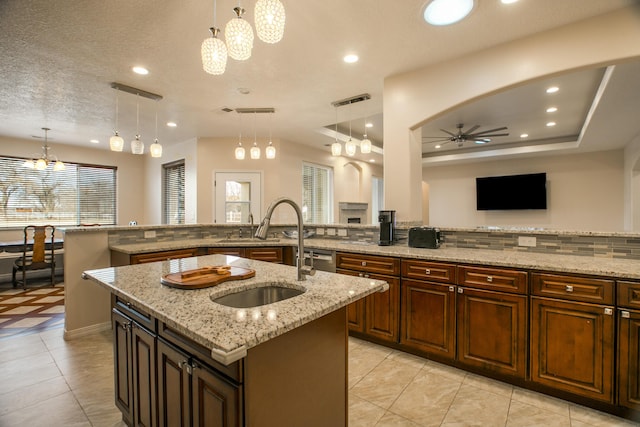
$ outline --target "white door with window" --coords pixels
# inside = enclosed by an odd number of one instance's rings
[[[215,223],[246,224],[250,222],[249,213],[253,213],[254,223],[258,223],[261,219],[261,172],[216,172],[214,189],[215,193]]]

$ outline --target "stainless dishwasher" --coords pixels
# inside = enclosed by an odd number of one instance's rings
[[[310,260],[313,256],[313,265],[316,270],[321,271],[325,271],[335,273],[336,269],[335,251],[330,250],[318,249],[314,249],[304,248],[304,261],[306,265],[310,265]]]

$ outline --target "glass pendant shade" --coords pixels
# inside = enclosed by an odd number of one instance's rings
[[[152,157],[156,158],[160,158],[162,155],[162,146],[163,145],[159,144],[158,139],[155,139],[154,143],[149,147],[150,152]]]
[[[268,145],[265,150],[265,154],[267,159],[274,159],[276,156],[276,150],[271,141],[270,141]]]
[[[119,152],[123,151],[124,143],[124,142],[123,138],[119,136],[118,131],[115,131],[115,134],[110,138],[109,142],[110,146],[110,150],[113,151]]]
[[[230,20],[225,27],[225,37],[228,53],[230,57],[236,60],[246,60],[250,58],[252,50],[254,38],[253,30],[251,26],[246,20],[242,19],[242,15],[245,11],[243,8],[237,7],[233,9],[237,13],[237,17]]]
[[[245,150],[241,143],[240,142],[238,146],[235,150],[235,158],[238,160],[243,160],[245,157]]]
[[[360,146],[361,151],[363,154],[367,154],[371,153],[372,148],[372,144],[370,140],[365,135],[364,139],[361,141]]]
[[[212,27],[210,29],[212,36],[204,40],[201,46],[201,57],[204,71],[213,75],[220,75],[225,72],[228,54],[227,48],[224,42],[218,38],[219,29]]]
[[[46,169],[48,164],[48,163],[45,159],[41,158],[35,162],[35,169],[41,171]]]
[[[25,160],[25,161],[22,165],[22,166],[30,169],[34,169],[35,167],[34,161],[32,160]]]
[[[282,38],[284,33],[285,19],[285,10],[283,5],[280,0],[257,0],[254,11],[256,31],[258,38],[264,42],[273,44],[279,42]]]
[[[133,154],[142,155],[144,152],[144,144],[140,139],[140,135],[136,135],[135,139],[131,141],[131,150]]]
[[[260,159],[261,155],[261,151],[256,142],[254,142],[253,146],[250,150],[250,155],[251,159]]]
[[[66,168],[63,162],[59,161],[56,161],[53,168],[54,171],[62,171],[66,169]]]
[[[332,156],[340,156],[342,151],[342,145],[336,140],[331,146],[331,150]]]
[[[352,141],[352,139],[349,139],[345,144],[345,153],[349,156],[354,156],[356,153],[356,146],[355,142]]]

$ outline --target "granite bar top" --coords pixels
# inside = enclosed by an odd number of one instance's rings
[[[319,272],[303,281],[296,281],[296,268],[282,265],[223,255],[209,255],[205,256],[127,266],[84,271],[83,277],[93,281],[106,288],[112,293],[155,317],[189,338],[211,350],[212,358],[227,365],[246,356],[247,350],[343,307],[372,293],[386,291],[388,287],[388,282],[323,272]],[[160,280],[163,275],[215,265],[230,265],[254,269],[256,273],[254,278],[224,282],[214,287],[185,290],[162,285]],[[233,308],[214,303],[212,299],[231,293],[262,286],[267,283],[274,283],[280,286],[306,290],[301,295],[275,303],[252,308]]]
[[[492,250],[460,248],[450,248],[428,249],[407,247],[406,243],[387,246],[379,246],[372,243],[331,239],[311,238],[304,241],[306,249],[325,249],[356,253],[436,261],[508,267],[614,277],[612,278],[640,279],[640,262],[637,260],[613,258],[521,252],[516,250],[506,250],[502,251]],[[263,241],[247,238],[245,242],[234,241],[231,244],[219,239],[202,239],[156,242],[122,245],[112,245],[110,249],[128,254],[133,254],[167,250],[200,247],[285,246],[296,246],[298,241],[291,239],[281,239],[277,241]]]

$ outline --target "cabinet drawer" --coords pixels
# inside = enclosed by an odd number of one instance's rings
[[[349,269],[359,271],[363,271],[382,274],[393,275],[399,275],[400,271],[400,260],[396,258],[376,256],[345,253],[338,252],[336,255],[336,264],[337,268]]]
[[[192,257],[197,255],[197,251],[196,247],[191,249],[186,249],[167,251],[148,253],[143,254],[131,255],[130,260],[130,264],[137,264],[155,262],[181,258]]]
[[[458,266],[457,273],[458,284],[465,286],[512,293],[526,294],[528,290],[527,282],[528,278],[528,273],[524,271],[490,268],[484,268],[469,266]]]
[[[550,274],[532,273],[532,294],[546,297],[557,298],[575,301],[579,301],[610,305],[614,304],[614,281],[610,280]]]
[[[156,320],[151,316],[142,310],[135,307],[129,302],[118,297],[112,294],[112,308],[117,309],[121,313],[125,315],[134,320],[149,330],[154,332],[157,330],[156,325]]]
[[[245,257],[245,248],[218,247],[211,247],[207,249],[207,254],[218,254],[235,256],[240,257]]]
[[[640,282],[618,281],[617,284],[617,305],[621,307],[632,308],[640,309]]]
[[[414,260],[402,260],[401,266],[402,268],[402,276],[408,278],[420,280],[425,280],[435,282],[441,282],[455,284],[455,278],[456,266],[453,264],[440,263]]]
[[[262,248],[245,248],[245,256],[251,259],[263,261],[279,263],[283,263],[283,252],[282,247],[266,247]]]

